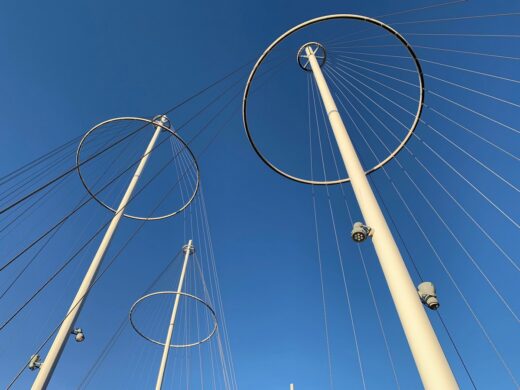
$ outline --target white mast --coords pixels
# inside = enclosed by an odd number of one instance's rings
[[[110,224],[83,280],[67,314],[43,363],[41,363],[39,372],[32,386],[32,390],[38,390],[45,389],[48,385],[61,354],[71,334],[72,328],[97,273],[118,225],[130,200],[151,153],[161,132],[161,127],[158,125],[135,172]],[[168,122],[167,116],[160,116],[161,125]]]
[[[188,244],[183,247],[183,249],[185,256],[177,290],[178,294],[175,295],[175,299],[170,321],[164,346],[163,353],[159,370],[155,390],[161,390],[162,386],[169,353],[171,347],[171,343],[175,322],[182,291],[189,258],[190,255],[194,253],[195,249],[192,244],[192,240],[189,240]]]
[[[433,389],[446,390],[459,388],[435,333],[425,312],[416,288],[410,276],[394,239],[368,181],[365,173],[337,108],[315,54],[322,45],[315,43],[309,43],[304,46],[306,56],[317,85],[332,129],[346,169],[352,183],[353,190],[366,224],[369,228],[373,244],[384,274],[423,384],[426,389]]]

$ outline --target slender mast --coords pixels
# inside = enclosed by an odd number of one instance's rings
[[[176,317],[181,296],[180,294],[176,294],[166,338],[164,345],[163,353],[159,370],[155,390],[161,390],[162,386],[171,344],[172,337],[175,324]],[[189,258],[189,256],[193,254],[195,250],[192,244],[192,240],[189,240],[188,244],[183,247],[183,249],[185,256],[177,290],[178,293],[181,293],[183,286],[186,272]]]
[[[458,385],[430,322],[423,308],[421,301],[394,239],[368,181],[365,173],[335,103],[315,54],[318,49],[317,44],[311,43],[305,46],[305,52],[314,77],[347,172],[352,182],[353,190],[366,224],[371,228],[373,244],[380,263],[413,356],[423,384],[426,389],[437,389],[442,390],[457,389]]]
[[[125,211],[126,206],[130,200],[151,153],[161,132],[161,126],[156,126],[155,131],[137,168],[105,234],[74,299],[64,320],[63,321],[51,347],[48,352],[44,362],[41,363],[39,372],[32,386],[32,390],[38,390],[45,389],[48,385],[66,343],[71,335],[71,331],[83,305],[86,297],[97,273],[112,239],[118,225]],[[168,120],[165,115],[160,117],[161,124],[167,123]]]

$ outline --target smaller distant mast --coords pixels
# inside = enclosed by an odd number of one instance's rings
[[[129,313],[130,324],[137,333],[146,340],[155,344],[163,346],[163,352],[156,383],[155,390],[161,390],[163,385],[164,376],[171,347],[172,348],[187,348],[199,345],[210,340],[217,331],[218,326],[216,314],[211,306],[200,298],[196,296],[182,291],[187,270],[190,256],[195,253],[195,249],[191,240],[182,248],[185,255],[177,290],[175,291],[159,291],[148,294],[138,299],[132,306]],[[183,344],[173,344],[172,339],[181,297],[188,298],[203,305],[209,311],[213,321],[213,328],[206,337],[194,342]],[[137,326],[134,318],[134,314],[137,306],[143,301],[158,295],[175,295],[174,305],[172,311],[169,325],[165,340],[164,342],[146,336]]]
[[[157,379],[156,386],[156,390],[161,390],[162,386],[167,362],[175,323],[176,317],[181,296],[179,293],[175,297],[174,305],[172,311],[170,322],[168,329],[162,357]],[[185,255],[184,261],[178,285],[177,292],[182,292],[186,271],[188,263],[189,257],[194,253],[195,249],[192,243],[192,240],[189,240],[188,244],[183,247],[183,251]]]

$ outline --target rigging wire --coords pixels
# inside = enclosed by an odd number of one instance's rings
[[[412,264],[415,271],[421,282],[424,282],[424,278],[420,272],[416,262],[404,240],[398,225],[395,221],[390,210],[387,205],[374,179],[369,175],[369,179],[377,194],[379,200],[382,204],[388,216],[393,227],[397,233],[400,241],[403,245],[408,257]],[[467,376],[475,390],[478,389],[470,372],[467,364],[463,358],[461,353],[440,311],[435,311],[449,339],[451,344],[459,359]]]
[[[89,383],[85,382],[87,377],[86,376],[80,386],[81,387],[86,386],[84,385]],[[89,371],[89,373],[97,371],[97,368],[90,367],[92,368]],[[114,334],[111,338],[110,340],[114,339],[119,337],[119,335]],[[107,350],[112,347],[109,347],[107,344],[103,350],[103,351]],[[185,155],[181,155],[181,160],[184,156],[185,160],[187,158]],[[92,378],[94,374],[86,374],[91,376],[89,377]],[[185,175],[188,171],[187,168],[186,170],[185,168]],[[98,359],[103,359],[105,358],[98,357]],[[204,150],[208,149],[206,147]],[[175,151],[174,153],[179,153]],[[182,186],[182,181],[180,185]],[[184,184],[187,186],[187,183]],[[117,334],[118,330],[116,330]],[[108,353],[107,351],[105,355]],[[91,379],[87,380],[90,381]],[[115,342],[116,341],[112,342],[115,343]],[[199,194],[198,197],[200,196]],[[190,209],[191,211],[191,206]]]
[[[513,79],[498,75],[479,71],[467,68],[429,60],[421,59],[421,62],[428,63],[465,72],[478,75],[509,82],[520,84],[520,80]],[[337,57],[345,58],[356,61],[365,63],[372,64],[384,67],[412,73],[416,73],[416,70],[404,68],[396,66],[386,64],[374,61],[360,59],[355,57],[345,56],[339,56]],[[337,59],[340,61],[340,58]]]
[[[507,60],[520,60],[520,57],[508,56],[501,55],[489,53],[476,52],[472,51],[465,51],[456,49],[452,49],[443,47],[438,47],[419,45],[414,45],[414,50],[415,48],[461,54],[480,56],[500,59]],[[385,57],[406,59],[410,56],[400,55],[381,54],[368,52],[351,51],[331,50],[331,52],[341,52],[349,54],[360,55],[367,55],[379,57]],[[344,47],[340,46],[336,46],[335,49],[356,48],[377,48],[402,47],[402,44],[382,44],[380,45],[364,45],[348,46]]]
[[[349,65],[349,69],[340,63],[335,65],[346,71],[347,69],[352,72],[363,77],[379,84],[380,85],[414,101],[418,100],[403,93],[385,84],[367,76],[351,68],[351,66],[369,71],[394,80],[416,87],[414,84],[373,70],[369,68],[364,67],[348,62],[345,63]],[[461,128],[491,146],[503,153],[516,160],[520,161],[519,157],[510,152],[461,124],[453,119],[448,117],[429,105],[424,103],[424,107],[440,116]],[[426,73],[425,76],[469,91],[498,101],[504,103],[520,108],[520,105],[501,98],[478,91],[459,84],[453,83],[447,80],[442,79]]]
[[[428,10],[430,10],[434,8],[438,8],[451,5],[457,4],[463,2],[467,2],[467,0],[456,0],[452,1],[446,2],[425,6],[399,11],[387,14],[375,16],[378,18],[385,18],[387,17],[400,15],[413,12]]]
[[[323,311],[324,325],[328,367],[329,381],[330,389],[334,389],[334,383],[333,376],[331,352],[329,336],[329,331],[326,300],[325,295],[323,269],[323,263],[321,255],[321,249],[319,235],[315,187],[312,183],[311,188],[311,193],[313,208],[313,212],[315,227],[315,232],[317,251],[317,257],[319,269],[321,295]],[[309,141],[310,167],[311,180],[314,180],[313,154],[312,143],[311,108],[311,79],[307,77],[308,111]]]
[[[99,355],[98,355],[78,386],[78,389],[86,388],[103,362],[119,339],[122,333],[128,325],[128,316],[125,315],[119,325],[114,334],[111,336]],[[183,250],[179,250],[167,263],[165,267],[159,272],[153,281],[149,284],[147,288],[142,291],[141,295],[145,295],[151,292],[151,291],[156,285],[169,271],[179,258],[179,257]]]
[[[457,205],[464,213],[477,227],[493,244],[510,262],[518,271],[518,267],[516,263],[504,250],[489,234],[467,211],[460,202],[456,200],[453,196],[427,168],[421,163],[420,164],[435,181],[444,191]],[[444,117],[444,115],[427,105],[425,106],[428,108],[436,112]],[[359,102],[366,108],[359,99],[355,99]],[[380,138],[379,140],[383,145],[384,143]],[[389,132],[390,130],[387,128]]]
[[[326,186],[326,192],[329,208],[336,244],[336,248],[338,255],[345,291],[347,300],[347,304],[352,328],[353,332],[358,361],[363,388],[366,389],[366,383],[363,368],[359,346],[357,334],[354,320],[352,307],[343,263],[343,259],[340,247],[339,242],[334,215],[332,208],[330,193],[328,186]],[[320,128],[318,119],[316,99],[315,96],[314,86],[311,82],[311,89],[313,98],[315,119],[316,123],[320,154],[324,178],[326,179],[326,174],[325,165],[320,133]]]
[[[434,128],[422,119],[419,120],[434,132],[481,166],[515,191],[520,192],[518,188],[509,181],[489,167],[480,160],[441,133]],[[346,73],[346,71],[339,71],[339,73],[348,76],[352,80],[356,81],[363,86],[371,90],[413,117],[415,117],[416,114],[408,110],[401,105],[390,99],[358,79]],[[396,91],[396,90],[370,78],[365,77],[392,90]],[[446,98],[431,91],[428,91],[429,93],[451,101],[451,100]],[[407,128],[408,127],[394,117],[392,118],[398,121],[403,127]],[[359,91],[359,89],[349,82],[351,85]],[[357,74],[359,72],[353,71]],[[346,81],[348,81],[342,77]]]
[[[54,225],[28,246],[16,255],[1,266],[0,267],[0,272],[10,265],[42,239],[77,212],[84,206],[92,201],[93,197],[91,197],[74,209],[62,218],[59,222]],[[168,137],[157,143],[149,152],[144,154],[131,165],[121,172],[113,179],[111,180],[104,186],[94,194],[96,196],[106,189],[111,184],[121,177],[135,165],[139,163],[144,158],[167,141],[171,137]],[[192,120],[217,101],[217,99],[214,99],[206,105],[194,115],[180,126],[177,129],[177,131]],[[189,145],[201,134],[218,115],[214,115],[212,119],[195,134],[186,144]],[[228,88],[222,93],[216,97],[221,97],[231,89]],[[83,162],[92,159],[90,157]],[[228,104],[232,101],[229,101],[225,104]]]
[[[398,379],[394,361],[390,349],[383,323],[372,286],[368,273],[364,256],[360,246],[357,247],[357,249],[361,260],[369,289],[371,294],[372,301],[378,320],[379,325],[392,371],[395,383],[397,388],[400,389],[400,384]],[[328,143],[333,159],[335,170],[338,177],[340,177],[340,173],[338,163],[335,155],[333,146],[330,135],[330,130],[327,122],[323,105],[320,105],[324,126],[326,130],[325,132],[327,136]],[[350,221],[351,226],[354,222],[351,211],[347,200],[343,185],[340,185],[340,188]],[[347,113],[352,121],[352,119],[349,113]]]
[[[455,234],[430,201],[424,196],[425,200],[447,230],[464,252],[470,261],[479,272],[487,283],[495,293],[499,299],[515,319],[518,323],[519,320],[516,314],[511,307],[508,302],[497,289],[493,282],[486,275],[473,257]],[[378,104],[352,84],[349,82],[358,91],[376,105],[381,108]],[[417,160],[415,154],[405,145],[406,150]],[[423,194],[419,187],[417,187],[414,181],[409,177],[411,181],[420,193]],[[414,133],[417,138],[421,140],[419,136]],[[387,114],[391,115],[387,111],[383,109]],[[383,126],[388,130],[390,131],[387,126]],[[409,176],[406,170],[405,175]],[[351,95],[353,96],[359,101],[355,95]],[[430,147],[429,149],[433,151]],[[349,91],[349,93],[353,93]],[[384,145],[388,149],[388,148]]]
[[[16,177],[24,173],[29,170],[34,166],[48,159],[53,157],[72,145],[76,145],[82,136],[77,136],[63,144],[50,151],[35,159],[25,164],[11,172],[5,175],[0,178],[0,185],[4,184]]]
[[[10,233],[21,223],[32,216],[36,211],[38,209],[34,209],[35,206],[39,204],[41,206],[46,203],[49,199],[49,195],[57,190],[61,186],[64,184],[64,181],[57,183],[44,193],[32,203],[0,229],[0,234],[6,230],[10,227],[12,227],[2,236],[5,237]],[[8,218],[3,219],[7,220]],[[21,218],[25,216],[25,218]]]
[[[4,297],[7,292],[13,287],[16,282],[25,272],[47,246],[55,235],[59,232],[64,225],[64,223],[58,226],[52,233],[45,242],[31,258],[27,264],[22,268],[16,276],[6,288],[0,295],[0,300]],[[96,186],[108,172],[110,168],[119,159],[123,153],[128,147],[125,147],[107,164],[105,169],[101,176],[100,176],[93,185]],[[78,203],[75,207],[77,207],[88,198],[90,197],[90,194],[86,194]],[[45,194],[45,195],[49,195],[50,191]]]
[[[520,16],[520,12],[510,12],[506,13],[502,13],[490,14],[478,15],[464,16],[447,18],[443,18],[429,19],[413,21],[399,22],[392,23],[392,25],[407,25],[411,24],[430,23],[435,23],[449,21],[455,21],[475,19],[479,19],[499,17],[510,16]]]
[[[415,271],[422,283],[424,280],[414,259],[411,255],[398,227],[393,218],[376,184],[371,175],[368,175],[368,179],[376,190],[378,197],[391,221],[392,226],[396,229],[398,236],[406,251]],[[435,311],[442,323],[446,333],[447,334],[454,349],[464,369],[474,388],[476,389],[476,386],[467,366],[449,330],[443,320],[439,311]],[[375,153],[362,133],[359,127],[350,114],[348,110],[344,107],[346,113],[357,132],[377,159]],[[358,115],[363,119],[355,107],[345,98],[349,106],[353,108]],[[345,199],[345,201],[350,218],[352,224],[353,222],[348,204]],[[364,269],[366,274],[366,266],[362,257]],[[370,127],[368,123],[364,120],[365,124]],[[374,304],[377,306],[374,297]],[[373,296],[372,288],[370,288]],[[367,275],[366,275],[368,280],[368,273]],[[385,344],[386,342],[386,336],[385,338]]]
[[[87,163],[96,157],[122,142],[147,126],[148,125],[144,125],[97,153],[78,164],[55,177],[45,184],[41,186],[14,202],[0,210],[0,215],[4,213],[54,183],[65,177],[74,171],[79,167]],[[216,85],[224,81],[233,75],[244,69],[248,65],[253,61],[249,61],[214,82],[208,86],[204,88],[167,110],[164,114],[165,115],[177,109],[202,94]]]
[[[203,291],[203,296],[206,301],[212,301],[206,285],[202,262],[199,259],[197,253],[194,258],[195,262],[196,269],[200,278]],[[202,216],[197,212],[197,208],[195,208],[196,219],[195,217],[196,224],[197,238],[197,242],[204,243],[199,247],[203,248],[202,252],[207,254],[207,247],[206,243],[202,237],[200,227],[201,229],[202,222],[201,220]],[[209,343],[209,352],[211,367],[211,377],[213,385],[213,389],[216,389],[216,385],[215,368],[213,357],[213,343]],[[206,320],[206,331],[209,332],[211,331],[210,326],[210,320],[208,312],[206,310],[205,314]],[[198,201],[199,209],[200,207],[200,201]],[[202,374],[202,367],[201,372]]]
[[[463,2],[467,0],[454,0],[452,1],[435,4],[428,6],[412,8],[390,13],[389,14],[377,15],[376,18],[383,18],[419,11],[424,11],[425,9],[429,9],[440,8],[445,6],[452,5]],[[335,42],[342,39],[346,37],[353,36],[370,30],[370,28],[364,28],[352,33],[347,34],[339,36],[327,41],[328,42]]]
[[[9,318],[0,325],[0,331],[2,331],[24,308],[60,274],[105,228],[110,224],[114,217],[112,216],[74,253],[60,268],[52,274],[50,278],[37,289]],[[150,183],[154,181],[175,158],[175,157],[167,162],[154,176],[145,183],[145,185],[136,192],[123,207],[120,212],[124,212],[124,208],[142,192],[147,188]],[[173,188],[177,186],[178,182],[177,180]],[[114,213],[116,216],[119,212]]]
[[[440,182],[419,160],[418,162],[423,168],[439,185],[444,191],[456,204],[464,213],[477,227],[493,244],[507,259],[515,268],[520,271],[520,269],[517,264],[489,234],[467,211]],[[453,144],[452,142],[423,120],[421,120],[427,127],[440,135],[444,139]],[[395,139],[399,141],[398,137],[385,125],[383,124],[385,128]],[[461,147],[460,149],[468,156],[481,165],[480,161],[476,161],[474,157],[468,154]],[[353,97],[368,110],[364,104],[355,96]],[[504,180],[500,175],[494,175],[501,179]],[[483,166],[486,170],[490,170],[487,166]],[[383,141],[379,139],[380,142],[386,147]],[[513,189],[518,190],[515,186],[511,185]],[[364,93],[358,89],[363,95],[368,98]],[[406,149],[412,155],[413,155],[408,148]],[[458,149],[459,145],[454,144]],[[510,183],[505,180],[509,185]]]
[[[428,33],[406,32],[401,32],[401,34],[406,37],[410,36],[427,37],[456,37],[479,38],[493,38],[512,39],[516,39],[520,38],[520,35],[512,34],[476,34],[454,33]],[[334,48],[340,45],[356,42],[371,40],[381,38],[392,38],[388,33],[385,33],[351,40],[335,42],[329,45],[330,41],[324,41],[327,43],[327,47],[331,47]],[[347,47],[357,47],[350,45]]]
[[[201,187],[200,197],[201,201],[200,203],[203,225],[206,230],[206,240],[208,245],[209,257],[208,255],[209,268],[212,274],[210,274],[213,278],[213,287],[215,291],[216,302],[220,315],[220,321],[224,339],[224,345],[226,353],[230,357],[228,362],[231,379],[232,388],[238,389],[234,365],[232,358],[231,347],[230,348],[229,336],[220,286],[218,274],[216,266],[215,255],[212,239],[209,221],[204,194],[204,191]],[[223,360],[224,353],[221,340],[217,338],[221,359]],[[227,374],[227,369],[226,370],[226,376]]]
[[[507,372],[513,383],[518,386],[516,379],[508,365],[482,324],[465,296],[444,263],[442,259],[419,223],[417,219],[391,178],[388,174],[386,168],[382,167],[383,171],[403,204],[414,221],[419,230],[443,269],[461,297],[467,308],[495,353],[499,361]],[[406,169],[400,163],[398,158],[396,158],[396,162],[405,173]],[[411,181],[419,192],[420,190],[414,181]],[[428,201],[423,192],[420,192],[425,200]],[[373,129],[367,124],[369,128],[373,133]],[[384,127],[385,126],[383,122],[379,121]],[[374,115],[370,110],[368,112]],[[351,105],[355,111],[355,107]]]
[[[147,220],[143,220],[138,227],[124,243],[117,253],[113,256],[106,266],[93,281],[91,285],[87,287],[86,291],[77,303],[72,307],[69,310],[65,316],[38,348],[34,354],[38,354],[61,326],[65,320],[82,301],[103,275],[107,272],[133,239],[141,230],[144,226]],[[151,216],[157,210],[168,197],[173,190],[177,187],[177,183],[174,183],[150,214]],[[27,361],[20,371],[17,374],[7,388],[9,390],[18,379],[25,369],[29,361]],[[135,196],[126,203],[128,204]],[[142,191],[146,186],[146,185],[140,190]],[[136,195],[141,192],[139,190]]]
[[[411,134],[416,138],[434,154],[438,158],[464,181],[469,185],[491,205],[501,214],[507,219],[514,225],[518,228],[520,228],[520,225],[501,208],[495,203],[462,174],[445,159],[425,142],[421,137],[416,134],[416,131]],[[339,73],[339,77],[346,81],[364,96],[383,111],[389,116],[395,120],[403,126],[407,128],[407,126],[402,124],[398,119],[382,107],[358,88],[354,86],[351,82],[347,80]],[[391,132],[395,138],[396,136],[386,126],[384,127]],[[337,71],[332,68],[330,68],[333,72],[338,73]],[[338,82],[344,86],[340,79]],[[422,119],[420,123],[425,123]],[[352,96],[356,97],[355,95]]]
[[[397,233],[400,241],[402,244],[412,264],[415,271],[421,282],[424,282],[424,278],[420,272],[414,258],[409,250],[397,224],[392,216],[392,214],[379,190],[377,185],[371,175],[367,177],[376,191],[378,198],[390,219],[391,224]],[[451,344],[459,359],[474,389],[477,389],[475,382],[463,357],[447,325],[446,324],[440,311],[436,310],[435,312],[437,315],[449,339]]]
[[[41,181],[52,173],[54,168],[67,160],[73,156],[72,152],[76,149],[72,149],[57,159],[47,164],[42,164],[35,166],[35,169],[31,171],[31,175],[27,177],[20,176],[21,180],[20,180],[2,191],[2,195],[0,201],[8,200],[4,204],[19,196],[23,189],[27,186]],[[117,134],[111,137],[111,141],[117,137]],[[90,143],[95,144],[95,141]],[[128,127],[128,124],[124,125]],[[18,178],[19,176],[14,177]]]
[[[216,133],[211,139],[209,143],[207,143],[200,154],[201,156],[215,140],[221,132],[228,124],[232,118],[233,116],[232,114],[224,123],[216,132]],[[215,115],[206,125],[204,128],[207,128],[209,125],[218,115]],[[180,185],[181,191],[181,196],[184,200],[184,191],[182,187],[182,181]],[[87,376],[88,376],[90,372],[95,372],[95,370],[98,370],[92,367],[91,368],[87,374]],[[194,138],[198,136],[200,134],[200,130],[190,141],[190,143],[192,142]],[[172,149],[172,154],[176,152],[174,150],[173,148],[174,146],[172,142],[170,142]],[[84,386],[84,383],[87,377],[85,377],[82,383],[79,387]],[[114,334],[111,340],[120,336],[115,334]],[[182,157],[187,158],[184,154],[180,156],[182,162]],[[107,346],[105,346],[104,351],[110,348],[112,348]],[[235,94],[232,99],[228,102],[228,104],[235,98]],[[271,70],[271,71],[277,68],[281,63],[276,67],[272,69]],[[235,388],[236,386],[236,379],[234,379],[235,383]],[[119,330],[119,327],[116,331],[117,334]],[[186,241],[186,232],[184,235]],[[185,187],[189,184],[185,183]],[[188,189],[186,189],[186,193],[188,193]],[[224,110],[222,110],[218,112],[220,113]],[[178,170],[177,170],[177,174],[179,175]],[[176,164],[176,170],[178,167]],[[92,378],[92,375],[90,375],[90,378]],[[214,381],[216,380],[213,377]],[[214,373],[213,371],[213,375],[214,377]],[[234,114],[235,112],[231,113]],[[184,171],[187,172],[187,170]],[[200,197],[200,195],[197,196]],[[213,360],[212,363],[213,365]]]

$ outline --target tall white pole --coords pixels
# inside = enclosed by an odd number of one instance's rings
[[[415,287],[382,212],[372,190],[327,84],[313,49],[308,45],[305,50],[336,140],[348,174],[351,180],[354,192],[366,224],[371,228],[373,233],[372,241],[384,274],[423,384],[426,389],[433,389],[446,390],[459,388],[430,322],[425,312]]]
[[[168,329],[162,357],[155,389],[157,390],[161,390],[162,386],[168,358],[169,354],[171,341],[172,339],[175,322],[181,295],[177,294],[175,298],[174,304]],[[182,292],[189,256],[194,253],[194,248],[192,244],[192,240],[189,240],[188,244],[183,247],[185,255],[184,261],[178,285],[177,292]]]
[[[295,390],[294,384],[291,383],[290,386],[290,390]]]
[[[122,216],[149,158],[150,154],[153,149],[161,131],[161,127],[157,125],[155,131],[139,164],[120,203],[95,255],[64,320],[43,363],[41,364],[39,372],[32,386],[32,390],[38,390],[46,388],[52,376],[54,370],[67,341],[70,337],[73,326],[76,319],[79,314],[90,287],[96,275]],[[168,120],[164,115],[160,120],[164,123]]]

